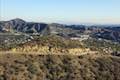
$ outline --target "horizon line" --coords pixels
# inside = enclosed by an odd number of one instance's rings
[[[93,22],[85,21],[80,21],[82,22],[78,21],[61,21],[63,20],[59,21],[58,20],[50,21],[46,21],[42,20],[44,21],[34,20],[28,19],[18,18],[6,19],[2,19],[1,17],[0,21],[8,21],[16,19],[20,19],[27,22],[32,22],[37,23],[35,22],[40,23],[45,23],[49,24],[54,23],[62,24],[73,25],[120,25],[120,23],[116,23],[112,22],[114,23],[108,22],[97,22],[91,21]]]

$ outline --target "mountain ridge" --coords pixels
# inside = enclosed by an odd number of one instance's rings
[[[28,34],[41,35],[55,34],[60,36],[69,38],[74,37],[80,37],[82,35],[88,35],[94,38],[100,38],[104,39],[109,40],[120,42],[120,26],[118,25],[114,26],[116,25],[112,26],[114,25],[107,25],[109,26],[105,25],[106,26],[102,25],[96,25],[98,26],[94,25],[90,26],[80,25],[70,25],[55,23],[47,24],[45,23],[27,22],[21,19],[17,18],[15,19],[13,19],[9,21],[0,21],[0,32],[3,33],[7,33],[5,32],[12,33],[19,33],[19,32]]]

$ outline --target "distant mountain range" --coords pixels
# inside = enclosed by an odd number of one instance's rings
[[[68,38],[73,37],[80,37],[80,35],[89,35],[94,38],[99,38],[115,41],[120,42],[120,25],[94,25],[90,26],[80,25],[67,25],[55,23],[48,24],[44,23],[43,23],[27,22],[21,19],[17,18],[9,21],[0,21],[0,33],[23,33],[27,34],[42,35],[54,34],[64,37]]]

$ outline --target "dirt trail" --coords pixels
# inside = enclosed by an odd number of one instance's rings
[[[91,54],[95,54],[99,52],[95,51],[92,51],[79,53],[72,53],[74,54],[66,53],[61,53],[63,52],[55,53],[51,52],[47,53],[37,52],[18,52],[6,51],[0,51],[0,54],[26,54],[39,55],[82,55]]]

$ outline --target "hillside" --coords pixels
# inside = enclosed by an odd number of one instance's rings
[[[79,55],[80,53],[83,54],[91,53],[92,52],[89,48],[85,48],[81,42],[77,40],[72,40],[63,38],[59,36],[53,35],[48,35],[50,36],[46,36],[40,37],[39,36],[33,37],[35,38],[27,42],[19,44],[16,44],[16,46],[12,46],[5,51],[9,51],[15,53],[20,53],[24,52],[23,53],[27,52],[28,53],[32,53],[32,52],[34,53],[46,55],[47,54],[54,54],[58,55],[63,54],[63,55],[67,54],[65,55],[71,54],[76,55],[74,54],[78,55],[77,54]]]
[[[23,54],[25,55],[15,54],[6,54],[2,53],[4,54],[0,54],[0,80],[120,80],[120,57],[111,56],[105,55],[90,55],[78,56],[68,55],[64,56],[60,55],[59,56],[55,55],[43,55],[45,56],[39,55],[31,55]]]
[[[4,36],[0,36],[1,37],[0,42],[0,51],[8,51],[14,53],[23,53],[21,52],[25,53],[25,52],[29,53],[33,52],[34,54],[34,52],[40,54],[70,54],[68,53],[73,54],[80,55],[82,52],[82,54],[93,53],[97,53],[102,54],[100,53],[107,54],[111,54],[115,53],[119,54],[120,52],[120,44],[118,43],[116,43],[111,41],[95,39],[93,38],[81,41],[77,40],[73,40],[66,38],[64,38],[60,36],[55,35],[39,36],[32,36],[32,38],[28,37],[30,36],[20,35],[6,35],[8,36],[2,35]]]

